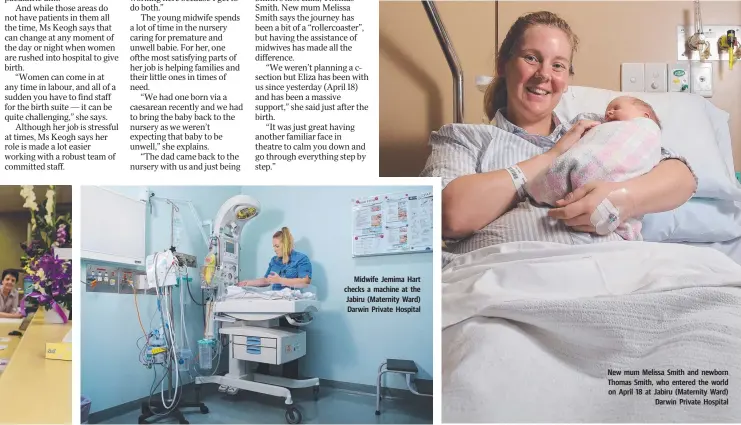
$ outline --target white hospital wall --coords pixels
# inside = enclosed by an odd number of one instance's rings
[[[124,295],[88,292],[80,284],[81,294],[81,392],[92,400],[92,411],[97,412],[148,396],[155,372],[140,364],[137,340],[143,335],[137,316],[133,295]],[[212,219],[223,202],[229,198],[240,193],[241,187],[156,187],[149,187],[159,197],[191,200],[203,220]],[[163,201],[155,201],[153,214],[147,218],[147,255],[170,248],[170,206]],[[200,265],[205,257],[207,250],[196,222],[186,207],[181,206],[180,210],[184,224],[178,251],[196,256]],[[202,308],[191,301],[186,293],[186,321],[192,350],[197,350],[196,342],[203,337],[204,326]],[[156,309],[156,297],[152,295],[137,296],[143,324],[148,331],[150,320]],[[145,187],[108,187],[106,188],[138,200]],[[191,287],[194,297],[201,302],[197,269],[188,269],[194,280]],[[175,306],[175,315],[178,321],[176,328],[179,334],[179,308]],[[174,290],[175,300],[179,300],[179,291]],[[87,262],[82,260],[81,265],[84,273]]]
[[[553,1],[437,1],[439,13],[451,39],[464,71],[465,109],[465,123],[480,123],[483,115],[483,94],[475,86],[475,76],[492,74],[496,49],[517,17],[527,12],[547,10],[560,14],[567,20],[582,41],[575,61],[576,75],[571,83],[615,90],[620,89],[620,64],[624,62],[675,62],[677,57],[675,31],[678,24],[693,24],[693,1],[581,1],[575,2]],[[453,79],[421,3],[417,1],[384,1],[380,1],[380,93],[380,176],[418,176],[429,153],[427,144],[430,132],[453,120]],[[736,170],[741,169],[741,63],[736,64],[733,71],[729,71],[727,62],[715,63],[715,93],[711,101],[731,114],[731,133],[733,141]],[[701,2],[703,24],[741,24],[741,1],[703,1]]]
[[[349,201],[354,197],[376,195],[425,188],[421,187],[308,187],[243,187],[242,193],[259,199],[263,209],[261,215],[246,227],[242,238],[241,277],[248,278],[263,276],[274,253],[272,249],[272,235],[283,226],[289,227],[295,239],[296,249],[308,255],[313,265],[312,284],[316,286],[322,303],[321,310],[312,324],[307,327],[307,355],[301,360],[300,374],[355,384],[374,385],[378,366],[388,358],[413,360],[419,365],[421,378],[431,379],[433,372],[433,256],[425,253],[370,257],[354,259],[351,252],[352,212]],[[347,313],[345,286],[357,286],[352,282],[356,276],[420,276],[423,285],[421,314],[374,313]],[[388,375],[385,386],[406,388],[403,380]]]

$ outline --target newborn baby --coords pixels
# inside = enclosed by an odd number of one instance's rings
[[[525,189],[530,197],[537,203],[552,206],[569,193],[591,181],[598,180],[617,182],[625,181],[647,173],[661,161],[661,127],[657,115],[651,106],[642,100],[632,97],[623,96],[615,99],[608,105],[603,123],[586,132],[569,150],[557,158],[547,170],[526,183]],[[642,240],[640,220],[631,219],[620,224],[615,232],[626,240]]]

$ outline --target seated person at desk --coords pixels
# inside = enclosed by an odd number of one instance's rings
[[[19,298],[19,294],[15,286],[19,276],[17,272],[10,270],[5,270],[2,274],[2,285],[0,288],[0,318],[20,318],[23,316],[18,312]]]
[[[276,255],[271,260],[264,277],[258,279],[239,282],[238,286],[249,286],[262,287],[271,286],[271,290],[281,290],[287,287],[297,289],[309,286],[311,282],[312,266],[308,257],[304,254],[294,250],[294,244],[292,235],[287,227],[284,227],[273,235],[273,248]]]
[[[238,286],[249,286],[262,287],[271,286],[271,290],[281,290],[287,287],[297,289],[309,286],[311,282],[312,266],[308,256],[294,250],[294,241],[288,227],[284,227],[273,235],[273,248],[276,255],[271,260],[264,278],[239,282]],[[298,359],[283,365],[283,378],[298,379]],[[260,363],[256,371],[257,373],[268,374],[269,370],[269,364]],[[281,316],[280,327],[292,327],[285,318]]]

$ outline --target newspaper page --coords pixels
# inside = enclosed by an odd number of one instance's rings
[[[2,41],[0,159],[0,422],[18,424],[59,423],[348,423],[537,423],[741,423],[741,64],[741,0],[691,1],[171,0],[0,0]],[[527,184],[540,179],[567,190],[550,206],[532,201]],[[593,146],[584,135],[604,124],[627,131]],[[660,133],[661,146],[651,150],[632,129],[640,122]],[[574,146],[593,148],[594,155],[579,155]]]
[[[406,174],[380,177],[379,108],[379,2],[374,0],[0,0],[2,41],[0,153],[0,399],[4,400],[0,422],[17,424],[144,423],[346,423],[349,416],[359,421],[434,423],[433,384],[435,377],[435,291],[439,270],[439,205],[416,199],[416,194],[434,194],[428,200],[439,202],[440,179]],[[403,192],[409,197],[355,211],[350,200]],[[396,393],[418,400],[397,412]],[[372,408],[371,395],[395,393]],[[394,378],[378,381],[379,364]],[[246,396],[253,404],[229,403]],[[335,400],[353,399],[339,410]]]
[[[54,177],[93,174],[115,181],[120,178],[182,178],[205,181],[216,176],[270,178],[278,173],[296,175],[324,170],[378,175],[378,72],[377,3],[368,1],[258,1],[236,0],[189,1],[95,1],[79,0],[45,1],[3,0],[3,111],[2,178]]]

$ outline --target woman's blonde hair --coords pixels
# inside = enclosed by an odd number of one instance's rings
[[[290,231],[287,227],[282,227],[282,229],[274,233],[273,238],[276,239],[276,238],[280,240],[282,245],[282,260],[283,264],[287,264],[290,258],[290,254],[294,246],[294,242],[293,237]]]
[[[523,37],[526,30],[533,26],[540,25],[557,28],[563,31],[569,39],[572,49],[572,58],[577,49],[579,41],[577,36],[573,32],[566,21],[552,12],[542,11],[524,15],[518,18],[509,30],[496,56],[495,77],[487,88],[484,101],[486,115],[491,121],[495,116],[497,111],[507,105],[507,91],[505,78],[503,72],[505,66],[515,53]],[[569,74],[574,75],[573,66],[569,66]]]

